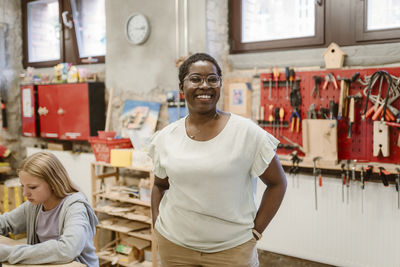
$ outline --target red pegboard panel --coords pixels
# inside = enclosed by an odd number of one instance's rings
[[[350,160],[356,159],[361,162],[400,163],[400,147],[397,146],[397,140],[400,130],[390,126],[390,157],[384,157],[380,154],[377,158],[373,156],[373,122],[370,118],[362,120],[361,115],[364,110],[366,98],[363,93],[363,99],[355,103],[355,122],[352,129],[352,137],[347,139],[348,121],[347,117],[338,120],[338,158],[341,160],[351,159]],[[329,102],[332,98],[337,104],[340,94],[340,81],[337,80],[338,89],[335,89],[333,84],[329,83],[326,90],[322,89],[324,81],[319,85],[320,98],[314,98],[311,94],[314,87],[314,83],[313,76],[318,76],[325,77],[328,73],[332,73],[336,77],[351,78],[355,72],[359,72],[362,81],[366,75],[369,76],[378,70],[385,70],[392,75],[400,77],[400,68],[370,68],[368,69],[341,69],[313,71],[296,72],[296,80],[299,80],[300,91],[302,103],[300,109],[302,119],[307,118],[307,112],[311,104],[314,103],[317,111],[322,107],[329,108]],[[265,73],[260,75],[261,84],[260,103],[264,108],[264,120],[268,122],[269,110],[269,105],[274,105],[274,108],[279,107],[283,107],[285,111],[284,121],[289,121],[292,110],[289,100],[286,99],[286,81],[285,73],[280,73],[277,91],[274,79],[272,79],[272,87],[271,94],[272,100],[269,99],[269,80],[272,73]],[[290,127],[280,129],[280,134],[301,145],[302,145],[302,139],[301,126],[299,133],[289,131]],[[349,95],[354,95],[363,90],[367,86],[354,81],[349,88]],[[376,82],[372,90],[372,94],[376,95],[378,91],[379,82]],[[385,96],[388,84],[384,83],[382,87],[382,95]],[[398,109],[400,109],[400,99],[391,104]],[[278,153],[283,154],[287,154],[291,152],[284,149],[279,149]],[[288,144],[288,142],[280,136],[277,136],[281,143]],[[262,128],[272,133],[272,128],[267,125]],[[368,109],[373,105],[369,100]]]

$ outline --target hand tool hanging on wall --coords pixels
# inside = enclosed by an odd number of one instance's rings
[[[348,120],[348,127],[347,138],[351,138],[352,132],[352,125],[354,124],[355,118],[355,104],[356,100],[357,102],[362,99],[362,96],[360,92],[359,92],[355,95],[350,95],[345,97],[348,99],[350,99],[349,109]]]
[[[365,183],[369,181],[372,177],[373,171],[373,165],[368,165],[365,169],[365,174],[364,181]]]
[[[296,132],[299,133],[299,128],[301,120],[300,114],[299,113],[296,108],[295,108],[292,113],[290,117],[290,121],[291,125],[290,131],[293,132],[296,125]]]
[[[384,186],[387,187],[389,186],[388,177],[389,175],[390,177],[390,173],[383,167],[379,167],[379,176]]]
[[[363,214],[364,208],[364,191],[365,187],[364,174],[364,169],[362,165],[360,172],[360,186],[362,191],[361,198],[361,211]]]
[[[292,166],[289,170],[289,173],[292,174],[293,180],[293,187],[295,187],[295,179],[297,176],[297,187],[299,187],[299,181],[298,177],[299,167],[299,163],[302,161],[298,155],[298,153],[297,151],[293,151],[290,155],[291,155]]]
[[[272,68],[270,68],[271,74],[270,72],[269,81],[269,100],[272,100],[271,92],[272,90],[272,79],[273,75]]]
[[[367,87],[364,89],[364,93],[366,96],[366,100],[362,117],[363,119],[367,118],[373,113],[377,113],[378,111],[378,106],[380,101],[380,96],[382,88],[382,84],[385,79],[388,85],[385,99],[382,103],[382,115],[381,120],[384,120],[386,113],[386,109],[388,105],[389,97],[390,93],[392,89],[393,81],[391,75],[387,72],[383,70],[379,70],[372,74]],[[368,104],[368,100],[370,100],[371,92],[373,86],[378,79],[380,79],[380,82],[378,94],[376,97],[376,101],[374,104],[373,109],[371,108],[367,113]]]
[[[284,115],[285,111],[284,113],[284,109],[282,106],[279,110],[279,116],[280,122],[281,134],[283,130],[283,123]]]
[[[289,100],[289,91],[288,93],[289,84],[290,72],[289,67],[285,67],[285,71],[286,83],[286,99]]]
[[[309,108],[307,112],[307,118],[310,119],[317,119],[317,114],[315,109],[315,105],[316,104],[312,103]]]
[[[291,130],[293,133],[295,124],[296,124],[296,131],[298,134],[300,126],[301,118],[300,114],[301,114],[300,110],[301,102],[301,97],[298,83],[295,82],[295,84],[290,93],[290,102],[292,109],[292,113],[290,117],[291,126]],[[294,72],[293,70],[293,74],[294,76]]]
[[[290,68],[289,73],[289,78],[291,91],[293,90],[295,81],[295,73],[294,68]]]
[[[273,70],[273,74],[275,83],[275,87],[277,96],[277,99],[279,99],[279,92],[278,90],[279,86],[278,88],[279,78],[280,72],[278,67],[274,67]]]
[[[346,180],[345,165],[343,162],[341,165],[342,172],[341,170],[342,187],[342,201],[344,204],[344,188],[346,184]]]
[[[323,86],[323,90],[326,90],[329,83],[332,83],[333,84],[335,89],[337,90],[338,88],[337,82],[335,76],[334,77],[333,73],[329,73],[327,74],[326,74],[325,78],[325,82]]]
[[[322,157],[314,157],[313,160],[314,169],[313,167],[314,180],[314,184],[315,200],[315,207],[316,211],[318,209],[317,192],[317,176],[318,174],[316,165],[317,161]]]
[[[314,81],[314,87],[312,91],[311,96],[313,96],[315,98],[319,98],[320,96],[319,91],[319,87],[322,81],[323,81],[323,77],[315,75],[312,77]]]
[[[269,120],[268,118],[269,122],[271,128],[272,126],[272,132],[275,137],[275,128],[273,124],[274,122],[274,117],[273,113],[274,111],[274,107],[273,105],[269,105]]]
[[[338,76],[338,80],[340,80],[340,92],[339,99],[338,116],[338,120],[341,120],[344,114],[344,116],[346,115],[346,111],[343,112],[344,108],[345,107],[346,107],[347,102],[347,98],[346,98],[349,92],[349,83],[350,79],[344,78],[342,78]]]
[[[355,181],[356,180],[355,173],[356,166],[357,160],[355,159],[353,160],[352,173],[352,180]]]
[[[280,108],[276,107],[274,111],[275,112],[274,115],[274,127],[278,128],[277,129],[277,137],[281,136],[280,135],[279,130],[279,116]]]
[[[319,187],[322,187],[323,183],[322,176],[322,169],[318,169],[318,175],[319,173],[318,179]]]

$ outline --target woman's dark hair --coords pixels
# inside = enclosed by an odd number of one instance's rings
[[[189,71],[189,68],[191,64],[196,62],[199,61],[207,61],[211,62],[215,66],[217,70],[217,74],[221,77],[222,76],[222,72],[220,67],[216,60],[211,56],[205,53],[197,53],[188,57],[182,64],[179,68],[179,79],[180,83],[183,83],[184,78],[186,77]]]

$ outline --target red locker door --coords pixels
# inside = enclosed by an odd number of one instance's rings
[[[22,135],[30,137],[37,137],[37,127],[38,127],[36,119],[35,100],[35,85],[25,85],[21,87],[21,108],[22,130]]]
[[[59,138],[59,126],[57,110],[58,108],[58,95],[59,85],[38,85],[38,110],[37,110],[39,117],[40,127],[40,136],[47,138]]]
[[[84,83],[79,84],[70,84],[60,85],[58,98],[59,104],[58,108],[59,122],[59,127],[60,139],[75,140],[87,140],[90,134],[89,127],[89,105],[88,84]]]

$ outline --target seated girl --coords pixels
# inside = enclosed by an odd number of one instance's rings
[[[46,264],[50,263],[59,264],[75,261],[85,264],[89,267],[99,267],[99,261],[96,255],[93,240],[98,222],[96,215],[84,195],[75,188],[62,164],[51,152],[40,152],[30,156],[23,161],[17,171],[23,188],[23,193],[27,200],[22,205],[8,213],[0,215],[0,235],[27,233],[27,244],[14,246],[0,245],[0,262],[28,264]]]

